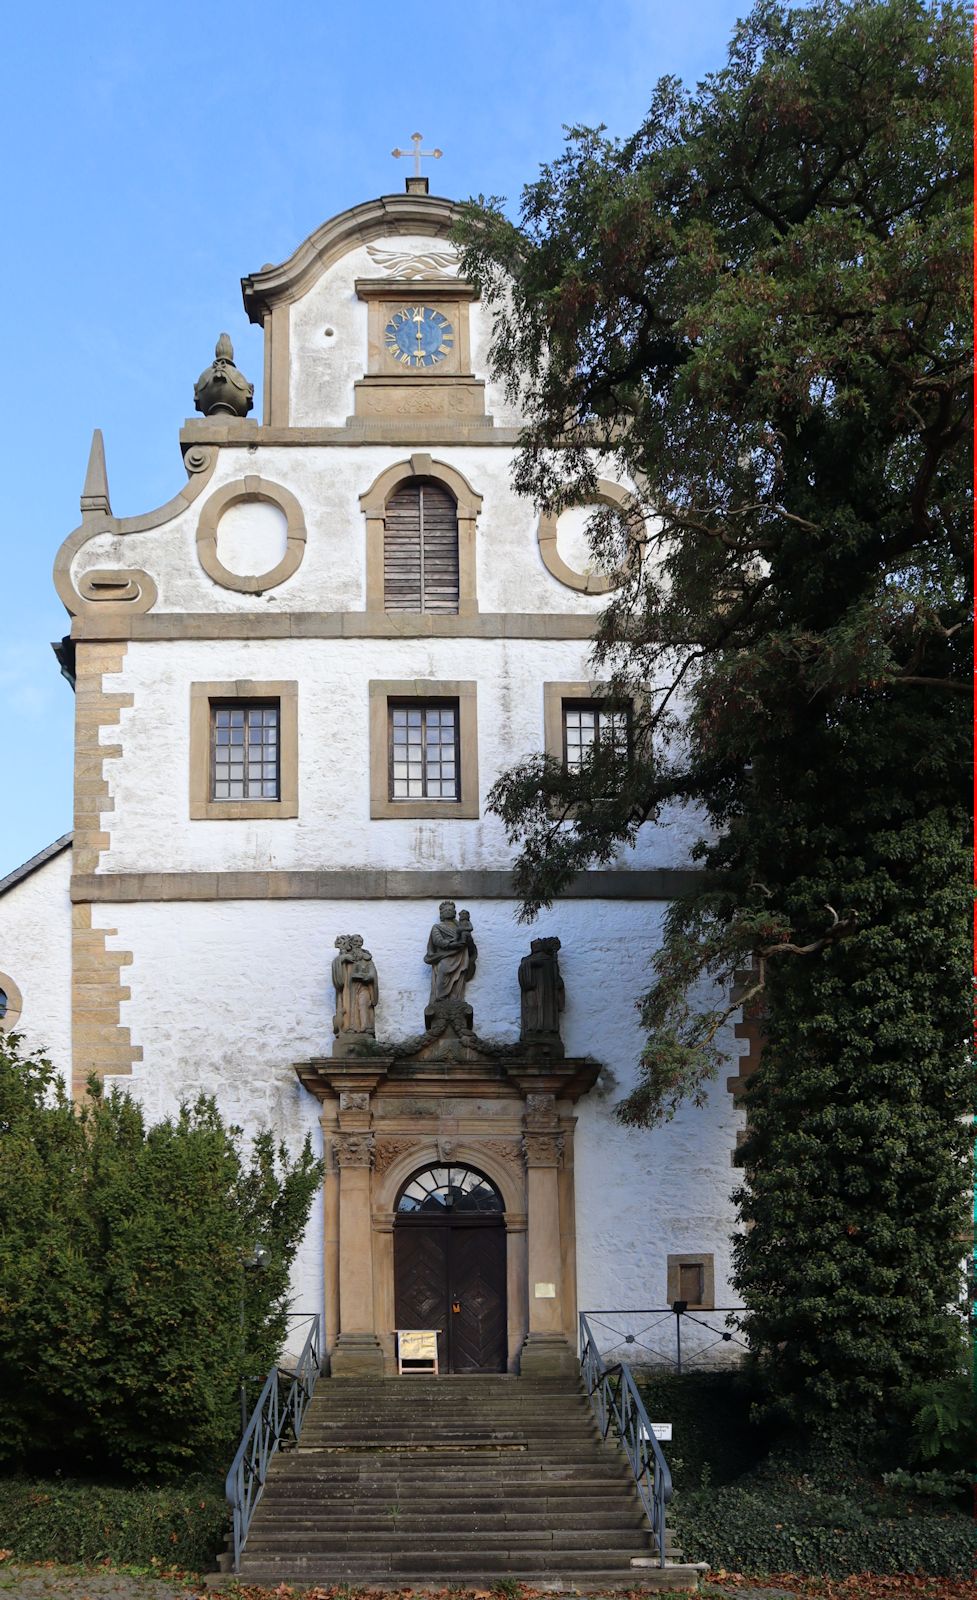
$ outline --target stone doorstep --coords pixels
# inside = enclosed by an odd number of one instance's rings
[[[666,1567],[639,1573],[614,1569],[577,1575],[568,1572],[555,1579],[536,1573],[526,1575],[524,1581],[536,1590],[554,1597],[566,1596],[581,1600],[595,1600],[606,1591],[623,1590],[633,1595],[666,1591],[695,1592],[708,1569],[704,1564],[667,1563]],[[488,1583],[475,1584],[470,1574],[444,1574],[428,1584],[412,1575],[399,1576],[387,1573],[371,1577],[365,1583],[355,1578],[355,1587],[383,1593],[409,1588],[418,1600],[423,1600],[429,1595],[442,1599],[446,1586],[464,1590],[491,1587]],[[203,1586],[212,1589],[227,1588],[229,1570],[204,1575]],[[520,1581],[517,1574],[508,1574],[513,1577]]]
[[[591,1570],[584,1572],[567,1571],[556,1577],[537,1571],[521,1573],[517,1570],[500,1575],[550,1595],[579,1597],[583,1600],[594,1600],[606,1593],[619,1590],[635,1595],[669,1592],[697,1592],[705,1569],[695,1564],[676,1563],[639,1572],[627,1569]],[[276,1577],[272,1569],[266,1569],[264,1577],[260,1571],[240,1577],[239,1582],[260,1584],[266,1581],[276,1586],[283,1581],[310,1586],[344,1583],[355,1589],[381,1593],[409,1589],[420,1600],[426,1595],[443,1596],[446,1587],[469,1591],[474,1588],[490,1588],[500,1574],[473,1577],[471,1572],[444,1572],[429,1580],[419,1579],[416,1574],[391,1572],[367,1574],[331,1569],[329,1576],[318,1580],[305,1575],[284,1579]],[[203,1581],[205,1587],[219,1589],[227,1587],[228,1573],[219,1572],[206,1575]]]

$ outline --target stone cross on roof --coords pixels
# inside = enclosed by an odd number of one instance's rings
[[[395,148],[391,153],[394,158],[414,157],[414,177],[421,177],[421,158],[442,158],[443,152],[439,147],[429,151],[421,150],[422,134],[415,132],[411,137],[413,149],[409,151]]]

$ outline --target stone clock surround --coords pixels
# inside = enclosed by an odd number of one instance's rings
[[[396,1198],[412,1172],[436,1162],[466,1163],[486,1173],[504,1198],[507,1259],[508,1371],[541,1376],[575,1373],[576,1287],[573,1163],[574,1102],[592,1087],[600,1070],[597,1061],[533,1059],[532,1052],[495,1055],[478,1041],[463,1046],[450,1032],[446,1038],[425,1035],[415,1051],[395,1055],[380,1045],[358,1056],[344,1055],[297,1064],[299,1082],[320,1101],[326,1171],[323,1188],[325,1259],[326,1346],[333,1378],[395,1374],[394,1235]]]
[[[354,415],[356,419],[403,419],[418,416],[429,419],[440,416],[457,420],[485,422],[485,382],[472,374],[469,327],[469,303],[478,295],[474,287],[463,280],[447,277],[403,281],[390,278],[355,280],[355,292],[368,306],[367,372],[354,386]],[[436,366],[408,371],[386,349],[385,330],[391,317],[408,304],[428,306],[447,317],[455,334],[452,349]]]

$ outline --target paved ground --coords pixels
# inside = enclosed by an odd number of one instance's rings
[[[108,1571],[84,1571],[61,1567],[16,1566],[5,1562],[0,1568],[0,1600],[189,1600],[201,1592],[195,1585]]]

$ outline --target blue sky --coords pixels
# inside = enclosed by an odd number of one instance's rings
[[[626,135],[640,122],[656,78],[669,72],[691,82],[722,63],[730,30],[749,0],[471,0],[466,4],[277,0],[53,3],[12,7],[4,28],[0,113],[4,167],[7,383],[4,495],[0,517],[0,692],[4,708],[3,781],[0,785],[0,876],[70,827],[73,698],[49,648],[69,624],[51,583],[53,555],[75,524],[93,426],[104,430],[113,511],[140,514],[167,500],[184,482],[177,431],[193,410],[192,387],[223,328],[231,334],[240,366],[257,385],[255,414],[260,416],[261,336],[244,318],[238,280],[265,263],[282,261],[325,217],[379,194],[402,191],[408,165],[389,156],[418,129],[445,153],[432,172],[432,191],[460,199],[480,192],[518,198],[522,184],[559,151],[564,123],[603,124]]]

